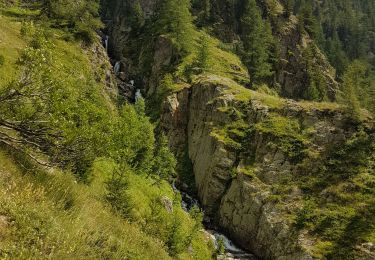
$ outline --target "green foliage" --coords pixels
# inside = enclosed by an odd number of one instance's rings
[[[359,118],[360,114],[360,104],[358,98],[365,90],[366,87],[365,76],[366,67],[362,63],[358,62],[355,62],[349,66],[345,73],[343,77],[343,98],[345,103],[347,107],[348,112],[355,118]]]
[[[133,3],[130,13],[131,13],[130,19],[131,17],[131,22],[132,27],[136,29],[142,27],[144,24],[145,20],[141,4],[140,4],[139,0],[138,0]]]
[[[306,151],[309,140],[307,134],[303,130],[297,120],[275,114],[271,114],[269,118],[262,122],[256,124],[255,129],[263,133],[271,135],[270,140],[276,143],[278,148],[282,150],[293,161],[299,161],[303,159],[306,155]]]
[[[107,181],[106,185],[107,193],[105,198],[111,205],[121,216],[125,217],[129,217],[131,210],[133,206],[130,199],[129,195],[127,194],[127,190],[129,186],[128,179],[130,174],[129,169],[125,169],[123,166],[119,169],[113,169],[112,177]]]
[[[168,180],[175,176],[176,174],[176,165],[177,163],[175,158],[172,152],[169,150],[168,145],[168,141],[165,135],[161,134],[158,139],[158,141],[156,149],[154,156],[153,168],[152,169],[153,176],[157,181],[158,182],[161,180]]]
[[[97,190],[82,184],[77,184],[73,176],[66,172],[59,172],[55,170],[46,172],[20,158],[14,158],[2,150],[0,154],[0,205],[1,225],[0,229],[2,236],[0,243],[0,259],[45,259],[49,258],[62,259],[80,258],[85,259],[153,259],[157,257],[161,259],[169,259],[168,253],[158,240],[143,233],[140,228],[123,220],[117,215],[110,211],[100,198],[93,195]],[[20,162],[15,164],[14,159]]]
[[[109,155],[118,163],[123,163],[125,162],[134,168],[147,172],[151,169],[155,139],[154,140],[153,127],[146,116],[137,114],[133,106],[129,105],[125,105],[120,112],[120,116],[117,123],[115,124],[109,145],[108,150]]]
[[[5,59],[4,55],[0,54],[0,67],[4,65],[5,61]]]
[[[310,4],[305,4],[301,9],[298,17],[299,21],[299,28],[301,31],[305,31],[310,35],[313,37],[315,37],[317,33],[316,31],[317,23],[315,18],[313,15],[312,5]]]
[[[199,11],[196,15],[198,19],[197,20],[197,25],[200,26],[208,24],[211,20],[212,13],[212,5],[210,0],[192,0],[192,6],[194,10],[199,10]]]
[[[210,53],[209,44],[208,40],[207,35],[202,35],[202,36],[200,40],[200,44],[198,54],[198,64],[199,68],[203,71],[207,70],[209,67],[209,63]]]
[[[327,81],[320,67],[315,61],[315,57],[320,54],[318,48],[315,46],[310,46],[304,50],[303,55],[306,62],[306,67],[308,78],[308,87],[306,92],[303,96],[308,100],[319,101],[323,101],[327,100],[327,89],[329,89],[327,85]]]
[[[243,145],[243,144],[247,139],[250,135],[252,131],[251,127],[242,119],[238,119],[238,120],[232,122],[222,127],[216,128],[211,132],[211,135],[216,138],[220,141],[224,143],[228,148],[233,149],[239,151],[246,149]]]
[[[174,82],[173,75],[168,73],[166,73],[160,82],[156,92],[154,96],[149,97],[147,101],[146,112],[151,118],[154,121],[156,121],[160,114],[161,110],[162,103],[167,96],[171,93],[174,88],[175,83]]]
[[[221,255],[224,254],[225,250],[225,248],[224,241],[222,237],[219,237],[217,240],[217,255]]]
[[[10,232],[0,243],[0,258],[5,257],[16,260],[20,256],[28,258],[48,258],[135,259],[169,258],[168,254],[180,259],[211,259],[212,249],[206,246],[206,241],[200,230],[202,218],[198,213],[188,215],[182,209],[180,196],[174,193],[167,180],[175,176],[176,161],[167,146],[166,138],[162,136],[155,142],[154,127],[145,114],[145,102],[141,99],[134,105],[115,106],[98,79],[105,77],[104,70],[96,70],[102,65],[96,64],[89,49],[83,51],[81,45],[56,39],[65,32],[38,23],[35,30],[25,30],[22,39],[29,42],[29,46],[22,51],[17,66],[21,76],[13,75],[12,82],[0,87],[0,143],[26,156],[24,160],[17,159],[31,174],[23,173],[22,181],[10,182],[1,180],[1,184],[13,186],[1,187],[0,215],[9,216],[15,225],[5,229]],[[66,170],[65,175],[45,172],[36,173],[30,170],[36,166],[31,158],[37,159],[40,163],[49,162]],[[174,87],[173,78],[166,76],[164,83],[165,88],[159,95],[166,95]],[[167,210],[164,197],[172,198],[174,211]],[[14,128],[3,132],[4,120],[13,124]],[[0,155],[0,172],[8,172],[9,165],[3,169],[4,161]],[[20,142],[11,142],[3,134],[9,134],[11,138],[22,138]],[[22,25],[14,29],[19,35]],[[37,187],[34,195],[34,183]],[[66,26],[60,23],[59,28]],[[70,170],[74,177],[68,174]]]
[[[20,32],[23,37],[29,37],[34,35],[36,30],[34,25],[33,21],[28,21],[30,22],[24,21],[22,21]]]
[[[337,144],[331,148],[330,155],[319,163],[311,162],[314,167],[314,176],[304,176],[297,181],[304,191],[304,206],[297,215],[296,220],[296,226],[307,230],[313,235],[317,236],[323,241],[325,246],[320,247],[316,249],[315,254],[334,259],[351,259],[355,258],[355,246],[365,240],[372,241],[375,231],[375,222],[370,217],[374,211],[374,161],[374,134],[359,131],[343,144]],[[312,165],[309,164],[305,170],[310,171]]]
[[[99,0],[83,0],[75,1],[72,5],[72,2],[68,0],[42,0],[42,13],[48,17],[55,20],[55,26],[62,28],[66,28],[78,38],[81,39],[88,44],[92,44],[96,37],[95,30],[99,29],[102,25],[99,18]]]
[[[193,18],[190,12],[190,0],[163,0],[160,8],[154,30],[160,35],[166,35],[173,41],[177,48],[181,51],[182,55],[185,55],[191,51],[193,46],[193,40],[195,33],[193,22]]]
[[[243,50],[243,60],[249,71],[251,84],[258,83],[270,78],[273,75],[272,66],[270,62],[270,51],[273,40],[270,23],[262,19],[261,13],[259,8],[257,5],[255,0],[246,0],[244,6],[244,11],[241,19]]]
[[[189,189],[193,194],[196,193],[196,189],[195,176],[193,170],[193,166],[190,158],[189,157],[188,146],[186,145],[183,156],[177,161],[177,171],[178,179],[183,183],[187,184],[189,188]]]

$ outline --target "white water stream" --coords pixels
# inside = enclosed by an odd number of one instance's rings
[[[220,260],[257,260],[257,258],[252,254],[245,251],[239,247],[232,241],[226,236],[218,230],[210,229],[205,228],[205,232],[207,233],[214,243],[216,249],[222,241],[224,248],[224,254],[217,257]],[[194,206],[199,206],[198,200],[194,198],[185,192],[178,190],[173,182],[172,186],[175,192],[180,192],[182,199],[181,205],[183,209],[187,212]]]

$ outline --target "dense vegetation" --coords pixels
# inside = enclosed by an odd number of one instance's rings
[[[6,1],[1,5],[0,28],[13,42],[0,43],[0,52],[2,59],[0,94],[0,125],[1,165],[0,174],[2,190],[0,208],[1,226],[0,258],[68,258],[73,257],[123,259],[167,258],[171,256],[186,259],[211,259],[212,250],[201,231],[202,212],[194,208],[189,215],[181,209],[181,197],[169,185],[175,174],[176,162],[163,137],[155,139],[154,128],[145,114],[144,100],[140,100],[134,105],[127,104],[117,105],[117,97],[105,88],[111,86],[105,72],[110,69],[104,55],[99,53],[97,48],[83,47],[88,44],[99,45],[95,30],[100,23],[97,16],[99,4],[89,1],[76,2],[79,6],[72,6],[70,1],[23,2],[19,5]]]
[[[286,204],[286,214],[297,230],[306,230],[309,236],[318,238],[312,254],[319,258],[340,259],[356,259],[356,246],[366,241],[374,241],[374,223],[372,219],[374,206],[373,131],[371,126],[363,130],[358,123],[369,114],[360,108],[366,108],[373,112],[374,75],[372,61],[373,43],[372,35],[374,30],[373,19],[374,6],[368,1],[322,1],[280,1],[284,6],[275,1],[192,1],[192,11],[196,18],[193,24],[190,14],[178,15],[176,10],[170,10],[169,16],[176,16],[180,18],[171,20],[167,31],[160,30],[158,21],[165,21],[164,8],[151,19],[155,25],[152,30],[157,35],[162,35],[171,39],[176,48],[178,57],[174,65],[166,68],[160,82],[159,94],[165,96],[169,93],[183,88],[183,83],[194,83],[202,75],[216,74],[224,76],[259,92],[240,91],[235,82],[230,83],[237,93],[236,99],[242,102],[243,108],[226,108],[233,118],[232,122],[214,127],[211,135],[224,143],[229,150],[244,153],[249,161],[256,156],[247,151],[252,151],[251,136],[261,132],[272,147],[277,147],[284,152],[290,162],[298,165],[298,174],[288,174],[278,183],[272,186],[272,195],[269,199],[275,201],[276,206],[281,208]],[[344,113],[350,118],[346,124],[352,125],[354,134],[346,141],[330,148],[328,152],[320,154],[311,147],[311,129],[303,129],[300,121],[279,114],[285,101],[277,97],[281,93],[275,78],[280,60],[277,50],[282,42],[279,37],[284,28],[290,25],[290,21],[296,21],[296,34],[301,38],[314,40],[302,53],[308,76],[309,87],[303,98],[309,100],[326,101],[328,88],[326,80],[322,75],[322,68],[315,63],[316,58],[322,51],[336,71],[335,78],[339,85],[336,101],[344,105]],[[257,98],[276,112],[269,114],[267,120],[250,127],[246,122],[248,102],[252,98]],[[248,77],[244,72],[243,77],[235,77],[218,53],[217,48],[224,52],[226,57],[235,54],[240,57],[248,72]],[[302,207],[298,210],[291,212],[288,208],[291,189],[298,186],[303,192]],[[319,110],[337,109],[336,104],[312,103],[304,105]],[[176,29],[182,22],[192,39],[182,41]],[[183,10],[187,9],[188,1],[164,1],[165,5],[179,4],[184,6]],[[250,177],[257,179],[255,166],[243,170]],[[226,42],[216,45],[213,40],[215,36]],[[224,78],[214,77],[211,81],[223,82]],[[222,66],[218,68],[214,66],[220,61]],[[221,22],[230,28],[218,26]],[[267,98],[258,93],[263,92]]]
[[[294,0],[289,2],[296,14],[301,18],[305,28],[315,40],[327,56],[331,64],[335,67],[339,81],[348,81],[348,76],[355,67],[359,68],[360,72],[354,80],[357,87],[354,87],[354,95],[359,98],[362,106],[374,112],[373,96],[375,86],[374,75],[374,66],[375,26],[374,18],[375,6],[373,2],[364,0],[360,1],[339,1],[333,0],[320,2]],[[345,94],[347,89],[343,88]]]
[[[162,0],[153,15],[147,21],[139,1],[124,1],[125,14],[130,27],[130,41],[121,52],[133,63],[129,73],[140,81],[151,76],[154,48],[158,40],[171,47],[173,55],[170,63],[162,67],[153,80],[157,86],[145,102],[143,98],[132,105],[120,101],[111,88],[111,79],[106,74],[111,68],[100,51],[97,33],[103,26],[99,17],[100,12],[114,7],[114,1],[102,1],[102,11],[97,0],[59,0],[23,1],[1,0],[0,5],[0,36],[7,35],[0,43],[0,258],[81,258],[138,259],[211,259],[215,250],[201,231],[202,213],[194,207],[189,214],[181,210],[181,196],[172,190],[170,183],[177,177],[193,186],[192,166],[187,151],[178,162],[169,149],[167,139],[157,128],[162,103],[169,94],[208,78],[211,83],[225,83],[239,108],[227,109],[233,121],[225,125],[215,127],[211,134],[230,150],[254,158],[249,141],[253,134],[260,133],[269,139],[269,144],[280,148],[290,162],[298,165],[301,175],[290,175],[273,187],[271,199],[281,206],[287,200],[292,186],[299,186],[303,194],[302,209],[288,214],[296,230],[305,229],[311,236],[319,238],[313,252],[315,256],[342,259],[354,257],[355,246],[365,241],[374,241],[374,136],[372,126],[360,127],[362,121],[375,111],[375,36],[374,4],[370,1],[302,1],[298,0],[272,1],[241,0],[235,1]],[[313,41],[301,52],[308,88],[299,98],[314,101],[328,101],[328,84],[321,67],[314,61],[323,52],[336,71],[335,79],[340,86],[334,101],[344,104],[345,123],[355,128],[352,136],[323,155],[311,148],[310,129],[302,129],[300,121],[281,115],[286,100],[282,99],[281,82],[277,82],[281,59],[279,51],[283,42],[281,37],[283,30],[296,30],[298,41]],[[271,110],[265,120],[250,127],[246,118],[251,99],[257,99]],[[331,103],[298,103],[319,110],[329,111],[341,106]],[[243,171],[252,178],[256,178],[255,168],[249,167]],[[293,60],[293,50],[289,50],[288,59]]]

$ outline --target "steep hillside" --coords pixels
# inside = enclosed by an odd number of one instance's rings
[[[0,55],[2,62],[0,69],[0,191],[0,259],[152,259],[156,257],[160,259],[211,259],[215,251],[210,239],[202,231],[202,214],[197,207],[188,212],[182,210],[180,193],[174,191],[168,182],[173,176],[176,161],[161,137],[155,141],[154,128],[144,113],[144,102],[141,98],[135,105],[125,104],[119,96],[115,79],[105,50],[95,33],[89,42],[81,39],[76,30],[69,31],[59,17],[54,20],[40,16],[43,11],[37,3],[21,6],[9,2],[0,8]]]
[[[73,3],[69,0],[17,1],[2,0],[0,7],[0,257],[10,259],[39,258],[125,259],[222,259],[236,252],[253,260],[253,254],[260,259],[375,259],[375,171],[374,167],[375,141],[373,110],[372,34],[371,3],[348,1],[342,5],[336,1],[220,0],[80,0]],[[212,228],[225,234],[248,253],[229,244],[222,236],[214,242],[204,228]],[[365,40],[358,53],[352,48],[359,39]],[[351,43],[345,48],[334,48],[346,42]],[[195,197],[199,200],[202,210],[197,207]],[[342,17],[350,14],[348,22]]]
[[[356,96],[360,88],[361,69],[351,65],[342,82],[329,62],[313,34],[310,14],[295,11],[289,5],[291,1],[208,1],[192,1],[191,11],[195,16],[194,25],[185,10],[187,1],[145,1],[111,1],[104,5],[104,15],[108,21],[108,33],[112,41],[111,54],[115,60],[121,61],[123,71],[130,79],[135,78],[148,96],[148,110],[159,123],[160,131],[165,132],[179,162],[179,180],[183,188],[189,185],[192,192],[196,192],[211,223],[222,228],[243,247],[266,259],[370,259],[374,257],[373,188],[373,120],[369,113],[359,107]],[[188,35],[174,31],[174,22],[184,24]],[[171,26],[164,24],[166,13],[177,20],[169,20]],[[171,8],[178,2],[182,8],[174,13]],[[133,24],[135,17],[141,18],[139,23]],[[184,48],[189,42],[191,50]],[[270,31],[268,35],[258,30]],[[259,58],[251,60],[251,54]],[[338,98],[341,104],[333,103]],[[256,50],[264,56],[257,56]],[[265,46],[257,46],[257,41]]]
[[[2,148],[0,155],[0,183],[1,187],[0,210],[0,255],[2,259],[16,259],[81,258],[88,259],[97,258],[122,259],[126,257],[134,259],[154,259],[155,255],[163,259],[169,259],[168,255],[161,242],[148,236],[135,226],[113,214],[100,198],[100,192],[92,187],[77,183],[71,174],[52,170],[46,171],[24,165],[16,163],[20,158],[15,159]],[[27,166],[28,170],[23,169]]]

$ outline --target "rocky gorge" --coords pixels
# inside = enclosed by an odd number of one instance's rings
[[[323,91],[327,101],[335,101],[339,85],[335,80],[335,72],[323,54],[309,36],[298,34],[296,17],[286,20],[281,13],[275,18],[282,22],[285,30],[273,32],[281,39],[281,58],[276,76],[281,88],[280,97],[271,93],[251,90],[240,80],[247,75],[241,62],[217,58],[215,62],[225,64],[227,72],[210,71],[186,80],[174,75],[175,88],[162,98],[158,124],[158,129],[166,134],[171,148],[180,162],[186,157],[192,167],[192,175],[199,200],[208,218],[238,244],[262,259],[320,259],[327,255],[339,257],[346,253],[340,246],[350,247],[350,253],[357,259],[374,259],[375,248],[362,238],[355,239],[348,245],[339,244],[352,230],[342,230],[341,222],[349,223],[358,221],[359,225],[365,225],[368,214],[357,208],[354,201],[368,195],[358,185],[358,180],[367,178],[369,174],[360,170],[354,173],[350,169],[366,168],[372,157],[372,149],[360,146],[373,135],[373,118],[364,110],[361,119],[354,118],[343,106],[332,102],[314,102],[303,100],[311,70],[320,72],[326,84]],[[132,5],[131,1],[115,1],[116,8],[108,9],[105,16],[112,17],[107,29],[112,40],[112,52],[122,63],[127,77],[136,77],[148,99],[156,96],[161,87],[165,67],[179,67],[173,43],[166,37],[160,36],[155,39],[141,38],[146,42],[139,42],[138,36],[143,34],[133,29],[123,10]],[[214,28],[217,37],[225,37],[217,31],[231,31],[231,38],[236,37],[237,27],[228,26],[222,1],[216,1],[214,9],[223,19],[223,24]],[[144,22],[152,17],[158,1],[144,0],[139,2],[143,12]],[[314,55],[312,61],[307,61],[306,55]],[[131,52],[136,45],[139,56]],[[370,188],[373,181],[369,180],[364,185]],[[270,1],[259,1],[266,7]],[[336,236],[336,229],[340,231],[340,235]]]
[[[314,175],[313,166],[326,156],[332,145],[340,146],[355,130],[347,121],[345,114],[337,108],[323,107],[315,108],[307,104],[286,100],[282,101],[278,104],[272,103],[276,100],[264,100],[265,97],[249,91],[247,101],[237,99],[240,91],[233,88],[234,82],[214,76],[209,76],[200,80],[194,85],[170,96],[164,104],[161,119],[161,125],[168,135],[171,145],[179,155],[183,153],[184,147],[188,145],[189,157],[192,161],[199,198],[206,212],[210,216],[242,246],[264,259],[313,259],[311,251],[314,239],[303,232],[296,231],[293,227],[293,215],[303,207],[303,194],[297,180],[302,175]],[[282,142],[290,136],[292,142],[298,142],[296,135],[301,135],[300,144],[290,144],[304,147],[297,148],[302,155],[307,148],[310,155],[299,157],[295,154],[291,154],[291,147],[285,148]],[[278,129],[269,128],[263,129],[261,125],[270,123],[276,117],[283,117],[286,123]],[[279,192],[282,185],[288,185],[287,191]],[[306,140],[302,140],[302,135],[306,135]]]

